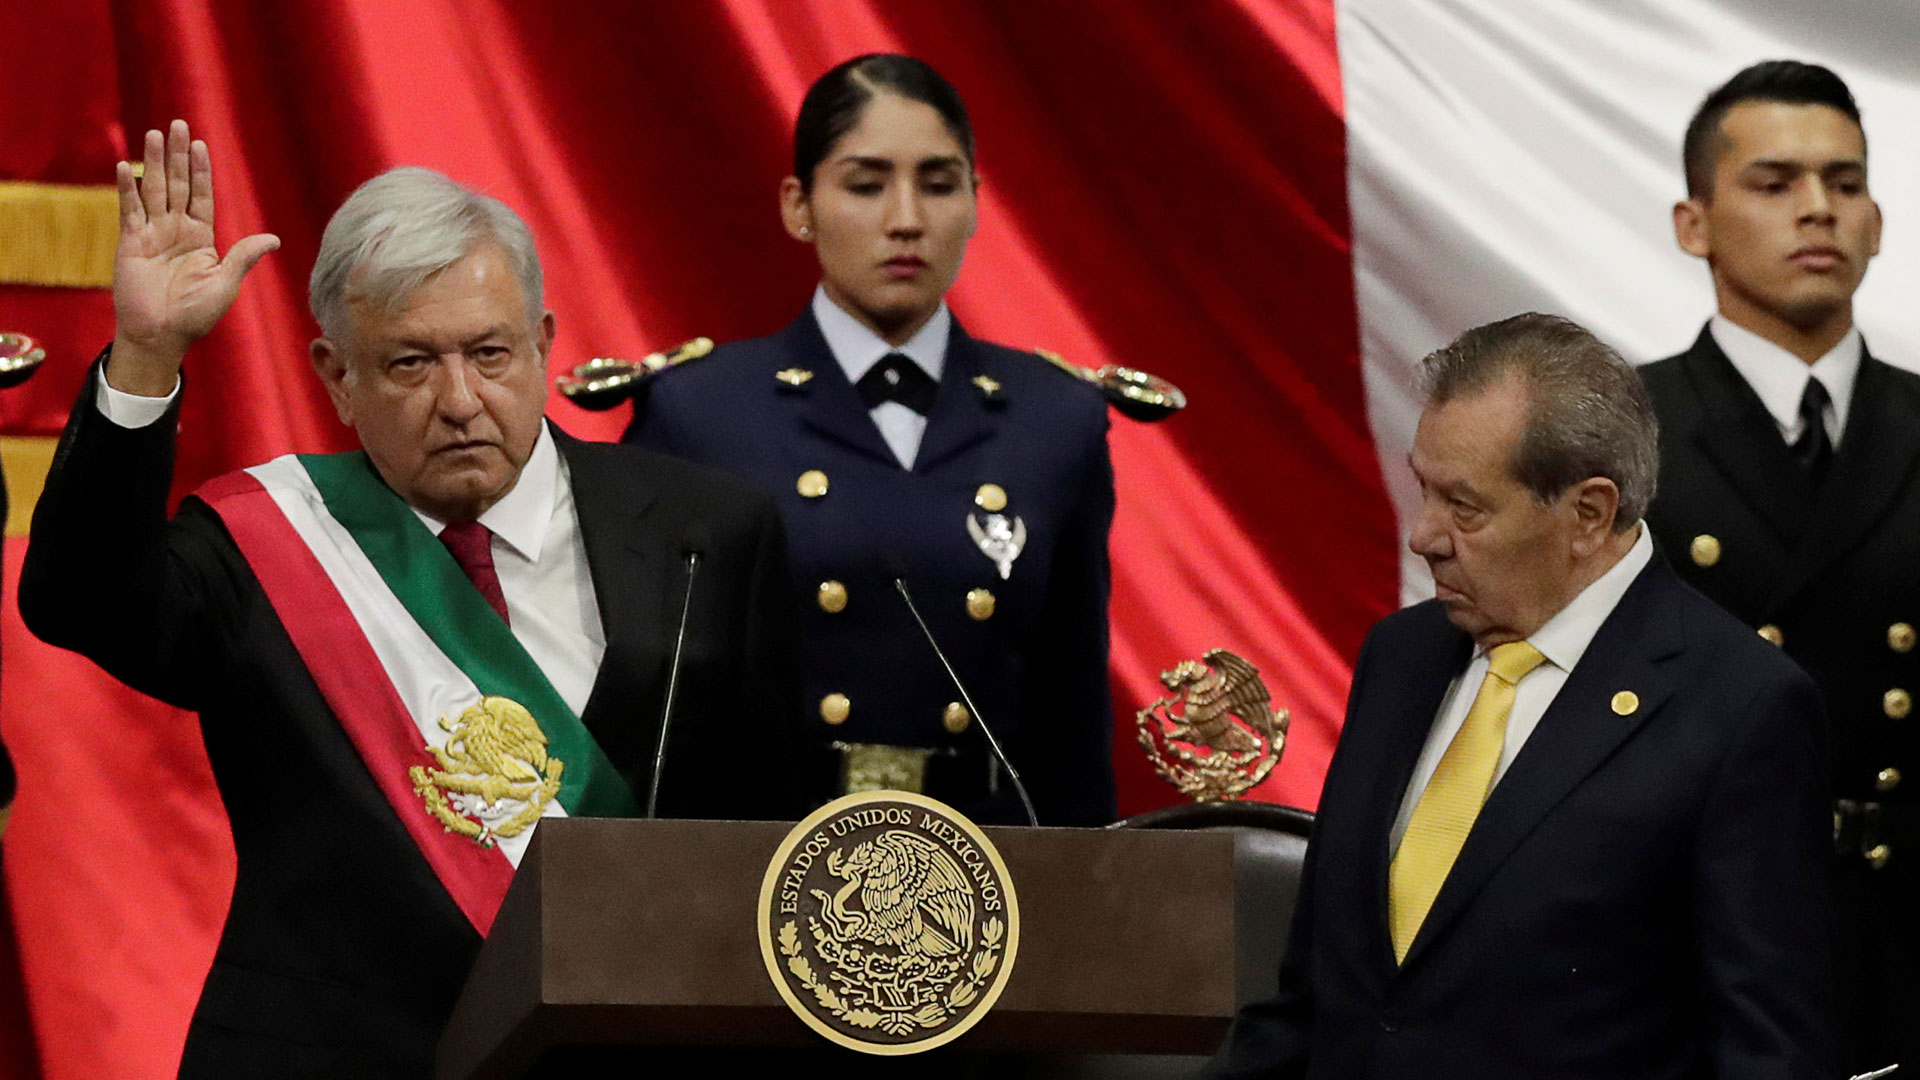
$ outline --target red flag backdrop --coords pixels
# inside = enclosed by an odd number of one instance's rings
[[[556,372],[595,355],[637,356],[698,334],[724,340],[772,332],[801,309],[815,278],[810,251],[786,241],[775,215],[793,110],[812,77],[857,52],[899,50],[926,58],[962,89],[979,130],[983,222],[951,301],[973,333],[1010,344],[1051,348],[1082,364],[1123,363],[1173,378],[1194,402],[1185,414],[1151,428],[1116,420],[1113,647],[1122,810],[1132,812],[1172,800],[1132,745],[1132,710],[1159,697],[1158,671],[1218,645],[1247,655],[1294,718],[1289,753],[1260,795],[1310,807],[1316,800],[1361,635],[1397,598],[1395,531],[1366,417],[1355,331],[1340,92],[1331,0],[860,2],[745,0],[637,5],[476,0],[67,0],[0,8],[0,39],[15,43],[0,118],[0,179],[108,184],[127,135],[185,116],[215,155],[222,246],[251,231],[273,230],[285,243],[249,280],[234,311],[189,360],[178,488],[280,453],[349,446],[306,365],[305,278],[328,214],[359,182],[394,164],[428,165],[497,195],[524,214],[540,241],[559,329]],[[5,845],[7,888],[45,1076],[170,1076],[224,908],[233,857],[191,718],[146,702],[24,635],[13,608],[21,538],[7,541],[0,730],[20,761],[23,789]],[[0,397],[0,431],[13,436],[57,433],[88,360],[111,333],[106,292],[0,286],[0,326],[42,337],[52,357],[36,382]],[[626,414],[588,415],[555,398],[550,415],[582,436],[615,437]]]

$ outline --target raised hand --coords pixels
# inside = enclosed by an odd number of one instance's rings
[[[109,384],[120,391],[157,397],[171,393],[187,348],[208,333],[234,302],[241,280],[263,256],[279,247],[278,237],[259,233],[236,242],[222,260],[214,248],[214,199],[210,158],[205,142],[191,140],[187,123],[175,119],[166,135],[150,129],[144,139],[144,175],[136,185],[130,164],[120,162],[116,172],[121,226],[116,253],[113,291],[117,334],[106,374]]]

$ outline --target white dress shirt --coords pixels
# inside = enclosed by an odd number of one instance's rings
[[[1863,350],[1862,339],[1857,327],[1852,328],[1836,345],[1812,365],[1770,341],[1717,314],[1710,321],[1708,331],[1742,377],[1752,387],[1789,445],[1798,440],[1804,427],[1798,410],[1810,376],[1819,379],[1831,399],[1823,414],[1833,447],[1839,447]]]
[[[569,471],[544,420],[534,448],[514,487],[478,519],[493,533],[491,548],[513,634],[576,715],[584,710],[605,650],[605,637],[573,502]],[[94,402],[105,417],[124,428],[145,427],[162,417],[179,391],[179,383],[165,399],[126,394],[110,387],[103,376],[98,383]],[[415,513],[437,537],[447,524],[415,509]]]
[[[1624,556],[1526,640],[1542,653],[1546,660],[1518,682],[1493,783],[1497,785],[1519,753],[1597,633],[1634,580],[1652,559],[1653,547],[1649,532],[1642,522],[1636,540]],[[1396,853],[1415,808],[1449,745],[1461,728],[1490,667],[1489,650],[1477,647],[1467,667],[1452,683],[1443,699],[1402,802],[1390,836]]]
[[[909,341],[895,348],[833,302],[822,287],[816,287],[811,309],[829,348],[849,381],[855,383],[888,354],[898,352],[908,357],[938,383],[942,376],[952,321],[948,307],[943,300],[932,317]],[[927,424],[927,418],[898,402],[887,401],[870,410],[871,416],[902,468],[911,468]]]

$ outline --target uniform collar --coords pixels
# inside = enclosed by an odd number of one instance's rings
[[[1633,582],[1652,559],[1653,544],[1645,522],[1636,525],[1639,534],[1628,552],[1527,639],[1550,662],[1562,671],[1572,672],[1603,624],[1613,612]]]
[[[538,560],[546,538],[559,488],[561,463],[548,423],[543,419],[534,447],[514,486],[477,520],[529,562]],[[415,513],[436,537],[448,524],[415,508]]]
[[[897,352],[907,356],[937,382],[941,379],[952,323],[951,313],[943,300],[932,317],[909,341],[897,347],[891,345],[832,301],[819,285],[812,300],[811,309],[828,347],[850,383],[857,383],[873,365],[887,355]]]
[[[1710,321],[1708,329],[1717,345],[1754,391],[1782,433],[1790,442],[1800,435],[1799,405],[1810,375],[1819,379],[1829,394],[1833,412],[1830,436],[1837,443],[1845,426],[1863,351],[1862,338],[1857,327],[1851,327],[1845,336],[1812,366],[1780,346],[1716,313]]]

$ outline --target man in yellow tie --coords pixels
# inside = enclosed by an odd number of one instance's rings
[[[1804,672],[1673,575],[1641,521],[1655,487],[1658,436],[1645,388],[1616,352],[1570,321],[1530,313],[1474,329],[1423,361],[1424,409],[1410,460],[1423,497],[1408,543],[1432,569],[1437,598],[1387,617],[1371,633],[1357,664],[1342,736],[1325,785],[1276,999],[1244,1009],[1210,1075],[1239,1078],[1829,1078],[1832,1051],[1824,863],[1829,829],[1820,696]]]

